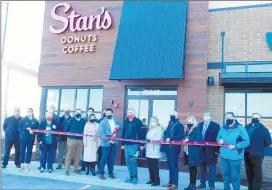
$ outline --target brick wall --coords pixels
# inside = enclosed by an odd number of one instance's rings
[[[209,20],[208,43],[209,44],[208,51],[208,62],[221,62],[221,31],[225,31],[225,62],[248,61],[272,61],[272,55],[271,51],[268,47],[265,36],[266,32],[271,31],[272,29],[272,7],[263,7],[261,8],[255,8],[214,12],[209,12]]]

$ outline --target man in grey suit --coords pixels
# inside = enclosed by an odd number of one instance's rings
[[[111,108],[107,108],[105,112],[106,116],[105,119],[100,122],[99,133],[102,138],[101,141],[102,153],[102,157],[100,161],[99,172],[99,178],[105,181],[104,172],[105,174],[104,169],[107,162],[107,164],[110,178],[115,179],[114,172],[113,174],[113,169],[115,161],[116,153],[116,142],[113,140],[107,139],[104,137],[116,137],[117,133],[117,131],[122,129],[120,121],[117,118],[113,117],[113,111]]]

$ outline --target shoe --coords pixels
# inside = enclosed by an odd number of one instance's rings
[[[19,170],[20,171],[24,170],[25,169],[24,164],[21,164],[21,166]]]
[[[134,176],[132,183],[133,184],[135,185],[138,184],[138,178],[135,178]]]
[[[153,180],[152,182],[151,180],[146,183],[147,184],[153,184]]]
[[[91,168],[92,177],[93,176],[95,176],[96,175],[95,168]]]
[[[68,176],[69,176],[69,171],[65,171],[65,175]]]
[[[151,187],[152,186],[160,186],[160,183],[152,183]]]
[[[52,169],[48,169],[48,172],[51,173],[52,173]]]
[[[42,169],[40,168],[42,167],[38,167],[38,170]]]
[[[99,176],[100,179],[105,180],[105,177],[102,175]]]
[[[132,183],[133,182],[133,178],[130,177],[123,182],[125,183]]]
[[[41,167],[40,169],[40,173],[43,173],[44,172],[44,168]]]
[[[215,188],[210,188],[210,190],[215,190]]]
[[[2,167],[3,169],[6,168],[6,167],[7,166],[2,164]]]
[[[59,165],[55,168],[58,169],[62,169],[62,167],[63,166]]]
[[[207,187],[205,185],[201,184],[198,186],[197,185],[197,189],[205,189]]]
[[[21,168],[21,166],[20,165],[16,165],[17,168]]]
[[[171,187],[173,185],[169,183],[164,185],[162,186],[164,187]]]
[[[30,165],[28,164],[26,164],[26,170],[29,171],[30,171]]]
[[[79,170],[75,170],[74,173],[80,175],[81,174]]]
[[[178,189],[178,187],[174,185],[171,185],[169,188],[169,190],[174,190]]]
[[[113,174],[112,174],[108,176],[112,179],[115,179],[115,175]]]
[[[190,184],[189,185],[189,186],[183,190],[196,190],[196,185]]]

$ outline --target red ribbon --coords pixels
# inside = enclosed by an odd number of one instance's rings
[[[32,132],[41,133],[49,133],[58,135],[77,136],[86,136],[95,137],[113,140],[116,141],[120,141],[133,142],[146,144],[146,140],[140,140],[126,139],[115,137],[113,139],[112,135],[116,133],[119,130],[115,130],[111,136],[102,137],[100,136],[84,134],[75,133],[58,131],[49,131],[37,129],[32,129]],[[226,143],[220,144],[216,142],[208,142],[204,141],[198,142],[189,141],[185,143],[184,144],[184,140],[178,141],[171,141],[168,143],[164,140],[151,140],[151,141],[147,143],[156,144],[164,144],[179,145],[188,144],[186,145],[204,146],[224,146],[226,147],[230,145]]]

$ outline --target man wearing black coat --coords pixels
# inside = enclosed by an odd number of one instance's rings
[[[215,190],[216,170],[217,156],[219,151],[218,147],[212,146],[205,146],[204,148],[203,146],[204,152],[204,162],[201,164],[200,169],[200,180],[201,184],[196,188],[198,189],[202,189],[206,188],[207,167],[209,167],[209,178],[208,182],[209,184],[210,190]],[[218,135],[218,133],[220,129],[220,125],[217,123],[211,120],[211,113],[207,111],[207,112],[204,113],[203,119],[204,121],[200,123],[199,124],[200,129],[202,134],[203,140],[207,142],[216,142],[216,139]]]
[[[178,189],[178,178],[179,170],[178,163],[179,155],[181,151],[181,145],[171,145],[170,142],[173,141],[179,141],[183,139],[184,139],[184,127],[179,120],[178,115],[178,114],[175,110],[170,116],[170,120],[167,129],[164,134],[164,140],[170,144],[165,144],[161,146],[161,151],[165,152],[167,156],[167,164],[169,168],[169,182],[163,186],[165,187],[169,187],[170,190],[173,190]]]
[[[19,108],[16,108],[15,107],[13,116],[9,117],[6,118],[3,125],[3,130],[5,133],[5,150],[2,164],[2,168],[6,168],[6,165],[8,165],[9,155],[10,157],[10,152],[13,146],[15,147],[15,164],[17,168],[20,168],[20,162],[19,158],[20,154],[20,141],[18,127],[21,121],[20,110]]]
[[[261,117],[259,113],[254,113],[252,116],[252,122],[246,126],[246,129],[248,133],[250,140],[250,144],[245,150],[245,154],[244,159],[245,161],[246,173],[248,181],[248,190],[260,190],[262,186],[263,179],[262,178],[262,163],[264,156],[264,149],[269,146],[271,145],[271,136],[268,129],[262,124],[260,122]]]

